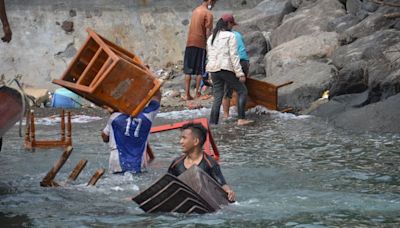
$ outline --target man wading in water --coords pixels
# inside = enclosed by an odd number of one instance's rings
[[[210,156],[203,152],[202,148],[206,138],[207,131],[201,124],[189,123],[183,126],[181,136],[180,143],[182,146],[184,155],[177,158],[173,161],[167,172],[173,175],[178,176],[185,171],[190,168],[194,165],[196,165],[203,170],[221,185],[224,190],[228,195],[228,200],[232,202],[235,201],[235,193],[226,182],[224,177],[217,162]]]

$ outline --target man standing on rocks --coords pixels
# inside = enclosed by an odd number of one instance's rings
[[[185,51],[184,60],[185,86],[185,100],[192,100],[193,98],[190,94],[190,84],[192,75],[196,75],[196,97],[199,97],[201,95],[200,90],[200,85],[203,75],[205,71],[206,51],[206,44],[207,38],[211,35],[212,31],[213,23],[213,16],[210,10],[213,8],[217,0],[204,0],[202,4],[195,9],[192,14],[191,21],[189,28],[188,37]]]
[[[1,38],[3,42],[7,42],[7,43],[11,41],[12,33],[11,29],[9,25],[5,9],[5,5],[4,0],[0,0],[0,17],[3,27],[4,35],[5,36]]]

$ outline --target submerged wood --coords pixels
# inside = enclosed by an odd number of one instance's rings
[[[90,185],[94,186],[97,182],[102,176],[104,174],[105,170],[104,168],[99,168],[101,169],[96,170],[95,174],[92,176],[87,185],[89,186]]]
[[[170,174],[166,174],[146,189],[132,199],[134,201],[138,204],[140,208],[149,213],[162,212],[192,213],[196,213],[200,214],[213,212],[219,209],[223,205],[227,205],[229,202],[227,198],[227,195],[220,185],[206,173],[196,166],[193,166],[178,177],[178,178]]]
[[[73,149],[71,146],[68,146],[64,151],[60,158],[58,160],[47,174],[40,183],[41,186],[43,187],[47,187],[58,186],[58,184],[54,182],[54,179],[57,174],[62,167],[68,159]]]
[[[177,177],[187,185],[198,194],[213,207],[214,210],[219,210],[221,205],[228,205],[229,203],[227,198],[227,194],[222,188],[219,183],[212,178],[200,168],[195,165]]]
[[[72,146],[72,134],[71,113],[67,111],[67,124],[65,124],[65,114],[63,109],[61,113],[60,130],[61,135],[60,140],[36,140],[35,117],[33,110],[27,116],[27,124],[25,136],[25,148],[28,150],[33,150],[36,148],[48,148],[63,147]],[[67,128],[67,137],[65,132],[65,128]]]
[[[80,160],[78,164],[75,167],[69,176],[66,182],[75,181],[81,172],[85,167],[87,163],[87,160]]]

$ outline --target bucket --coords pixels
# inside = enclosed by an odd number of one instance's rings
[[[63,88],[60,88],[56,90],[52,98],[52,102],[51,107],[62,108],[80,108],[81,106],[81,97],[67,89]]]

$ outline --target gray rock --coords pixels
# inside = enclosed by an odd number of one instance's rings
[[[383,7],[377,11],[363,20],[359,23],[345,30],[341,35],[339,39],[342,44],[346,44],[350,43],[359,38],[367,36],[372,34],[377,31],[390,28],[395,26],[395,25],[400,19],[390,19],[383,16],[387,13],[395,11],[391,8]],[[400,8],[398,10],[400,13]]]
[[[283,17],[287,14],[294,11],[294,9],[291,4],[289,0],[264,0],[254,8],[243,12],[239,13],[236,17],[239,23],[238,30],[244,33],[251,31],[269,31],[277,27],[281,22]]]
[[[305,7],[302,7],[293,13],[289,14],[283,20],[282,24],[272,32],[271,37],[272,48],[276,47],[281,44],[296,38],[303,35],[308,35],[314,33],[314,32],[327,31],[328,22],[338,17],[345,15],[345,11],[343,5],[336,0],[321,0]]]
[[[390,48],[400,42],[400,32],[393,29],[388,29],[386,30],[378,31],[369,36],[363,37],[350,44],[346,45],[340,47],[334,51],[332,56],[333,64],[340,69],[344,67],[347,63],[360,61],[361,60],[365,60],[367,61],[376,59],[376,52],[371,52],[367,55],[367,51],[376,48],[381,52],[385,50],[390,50],[394,48]]]
[[[250,75],[261,74],[265,74],[265,71],[263,59],[268,50],[268,45],[266,40],[262,32],[258,31],[253,31],[255,32],[248,33],[244,36],[245,44],[246,45],[246,49],[250,58],[250,66],[249,73]]]
[[[313,3],[317,1],[318,0],[291,0],[291,3],[293,7],[297,9],[303,7],[304,7]]]
[[[72,21],[63,21],[62,26],[61,24],[61,28],[66,32],[69,33],[74,31],[74,25]]]
[[[363,3],[359,0],[347,0],[346,3],[346,8],[348,13],[357,17],[361,20],[368,16],[368,14],[363,8]]]
[[[364,0],[362,4],[364,5],[362,5],[362,9],[363,9],[369,12],[375,12],[379,7],[379,5],[371,0]]]
[[[368,78],[366,66],[366,62],[362,61],[358,61],[360,62],[350,63],[340,70],[337,77],[334,80],[332,86],[329,90],[330,92],[330,96],[333,97],[345,94],[350,94],[363,92],[368,89]]]
[[[247,52],[250,57],[254,57],[255,56],[263,58],[264,56],[267,52],[268,51],[267,46],[267,42],[262,32],[258,31],[256,31],[249,33],[245,34],[244,39],[246,47]]]
[[[329,58],[334,51],[339,46],[337,33],[333,32],[316,32],[316,33],[308,35],[301,36],[288,42],[284,43],[268,52],[264,59],[266,68],[266,77],[274,77],[274,75],[279,74],[299,65],[301,65],[309,60],[315,60]]]
[[[351,14],[346,14],[346,15],[336,18],[328,22],[327,29],[327,31],[331,32],[332,31],[336,31],[337,33],[341,33],[345,31],[347,29],[355,25],[361,21],[359,18]]]
[[[308,108],[310,104],[322,96],[323,92],[330,88],[333,78],[336,73],[336,71],[334,67],[325,63],[313,61],[308,61],[304,63],[293,65],[290,69],[286,69],[286,71],[276,74],[272,77],[269,77],[263,80],[276,85],[279,85],[291,81],[295,82],[292,84],[279,89],[279,107],[291,107],[297,110],[302,110]]]
[[[315,111],[311,114],[327,119],[338,127],[354,131],[363,132],[367,131],[376,132],[389,132],[396,133],[400,132],[400,94],[398,94],[382,101],[359,108],[354,103],[362,103],[362,100],[367,98],[366,92],[362,94],[344,95],[342,100],[332,100],[327,103],[322,105]]]
[[[369,36],[357,40],[352,44],[340,47],[334,53],[332,57],[334,65],[340,69],[353,62],[364,61],[366,62],[368,77],[368,86],[369,98],[366,104],[374,103],[393,95],[399,93],[398,82],[399,78],[397,69],[400,68],[400,43],[400,32],[391,28],[390,30],[377,31],[377,32]]]

